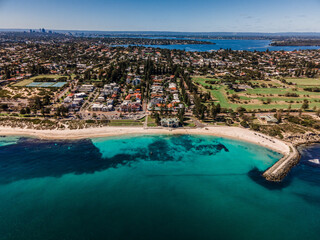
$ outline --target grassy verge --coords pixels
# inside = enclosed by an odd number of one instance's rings
[[[157,127],[157,124],[155,123],[155,119],[150,116],[148,116],[148,122],[147,126],[150,127]]]
[[[143,126],[143,121],[129,120],[111,120],[109,124],[111,126]]]

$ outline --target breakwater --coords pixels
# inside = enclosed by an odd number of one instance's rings
[[[263,176],[266,180],[274,182],[279,182],[283,180],[288,174],[292,168],[298,164],[300,159],[300,155],[297,149],[294,145],[290,144],[289,145],[290,149],[290,153],[286,155],[277,162],[263,173]]]

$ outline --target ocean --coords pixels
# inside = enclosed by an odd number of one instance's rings
[[[249,240],[264,239],[282,240],[319,239],[320,193],[320,168],[307,162],[313,158],[319,158],[320,145],[301,148],[302,158],[300,163],[281,184],[267,183],[260,174],[280,158],[281,154],[253,144],[222,138],[207,136],[173,135],[132,136],[66,141],[41,140],[34,138],[0,137],[0,240],[19,239],[23,240],[52,239],[109,239],[139,240],[148,239],[243,239]]]

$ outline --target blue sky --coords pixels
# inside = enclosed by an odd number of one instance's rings
[[[184,31],[209,32],[320,32],[320,0],[270,0],[266,1],[258,0],[183,0],[92,0],[88,1],[82,0],[0,0],[0,28],[39,28],[69,30],[94,30],[117,31]]]

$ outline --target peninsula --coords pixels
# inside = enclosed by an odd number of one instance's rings
[[[272,42],[271,45],[272,46],[298,46],[296,47],[303,46],[320,46],[320,39],[290,39],[286,40],[277,40]]]

